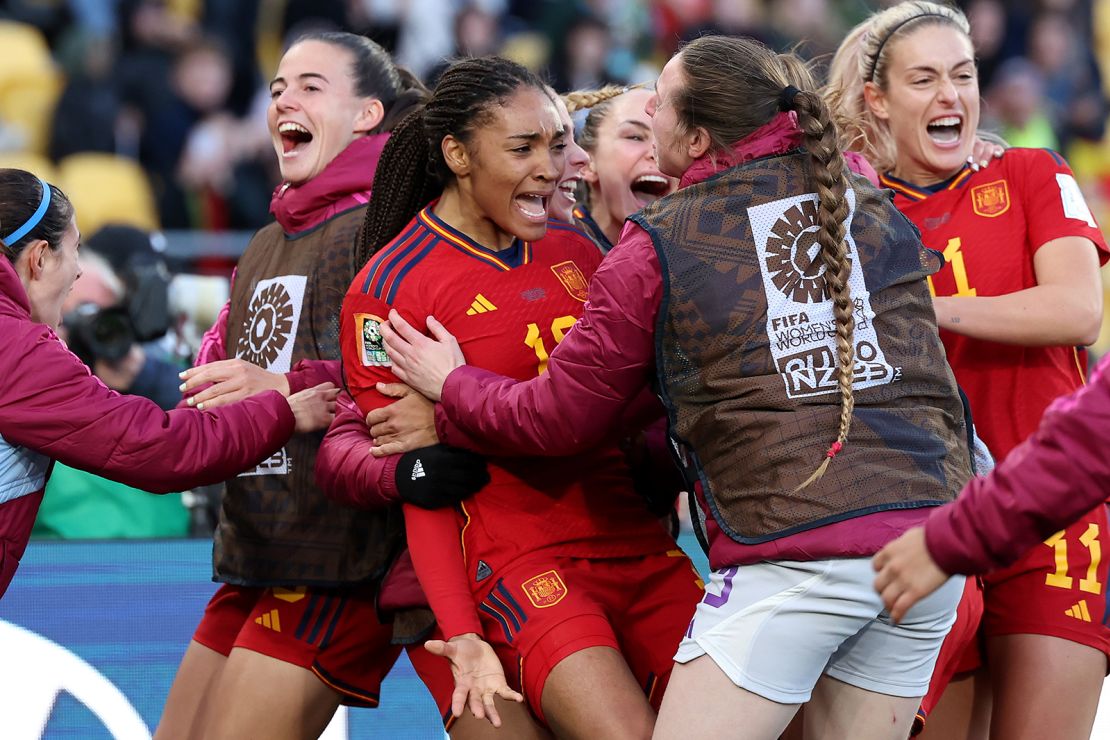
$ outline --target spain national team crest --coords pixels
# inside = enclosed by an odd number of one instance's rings
[[[380,328],[384,320],[377,316],[370,314],[355,314],[356,328],[359,346],[358,356],[363,366],[372,367],[378,366],[383,367],[391,366],[390,360],[384,348],[384,343]]]
[[[557,604],[567,595],[567,589],[558,573],[554,569],[546,572],[529,579],[522,584],[522,589],[534,606],[538,608],[547,608]]]
[[[552,266],[551,269],[573,298],[584,303],[588,297],[588,283],[578,266],[572,261],[566,261]]]
[[[1007,180],[998,180],[996,181],[973,187],[971,193],[973,211],[978,215],[986,217],[997,217],[1008,211],[1010,203]]]

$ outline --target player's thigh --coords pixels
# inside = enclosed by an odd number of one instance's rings
[[[201,737],[214,690],[226,660],[225,656],[195,641],[190,641],[173,682],[154,736],[156,740],[187,740]]]
[[[807,740],[850,738],[857,740],[904,740],[908,737],[921,697],[900,697],[867,690],[843,682],[826,675],[816,683],[811,701],[806,705],[804,716],[804,735]]]
[[[264,738],[268,740],[305,740],[320,737],[343,698],[341,694],[324,683],[309,669],[266,655],[242,648],[234,648],[221,674],[208,719],[205,737],[214,740],[240,740],[246,738]]]
[[[476,718],[468,709],[452,723],[448,733],[453,740],[550,740],[553,736],[536,721],[525,704],[508,701],[495,696],[495,701],[501,721],[501,728],[495,728],[488,720]]]
[[[725,737],[736,740],[774,740],[780,736],[790,722],[800,705],[774,702],[740,687],[706,654],[688,662],[675,665],[657,718],[654,735],[655,740],[685,740],[698,737]]]
[[[1059,740],[1085,740],[1090,737],[1107,668],[1106,655],[1092,647],[1049,635],[999,635],[988,640],[987,647],[993,687],[993,710],[991,724],[991,738],[1018,740],[1050,737]]]
[[[264,589],[237,586],[224,584],[211,598],[182,660],[166,701],[156,734],[160,738],[172,740],[199,737],[203,734],[215,687],[227,657],[244,625],[248,622],[258,601],[264,593]]]
[[[575,651],[557,662],[543,682],[542,695],[543,713],[548,725],[557,737],[587,739],[604,737],[615,740],[651,738],[655,717],[644,693],[620,652],[611,647],[594,646]]]
[[[991,716],[991,683],[989,674],[984,667],[974,671],[955,676],[948,683],[944,692],[932,706],[918,738],[922,740],[984,740],[988,739]]]

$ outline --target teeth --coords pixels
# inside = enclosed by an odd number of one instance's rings
[[[929,125],[934,126],[958,126],[961,122],[961,118],[954,116],[949,116],[931,121]]]
[[[306,134],[309,134],[308,130],[299,124],[292,122],[286,122],[279,125],[278,129],[280,133],[291,132],[298,132]]]
[[[634,182],[654,183],[667,184],[668,181],[664,177],[652,175],[645,175],[637,178]]]
[[[518,206],[528,217],[542,217],[546,215],[546,198],[535,194],[526,194],[517,197]],[[524,206],[525,203],[535,207],[536,211]]]

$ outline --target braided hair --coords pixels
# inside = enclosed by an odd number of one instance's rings
[[[794,54],[777,54],[753,39],[709,36],[692,41],[680,53],[684,85],[673,94],[681,132],[700,127],[710,136],[710,152],[724,152],[784,110],[795,110],[807,156],[807,179],[815,183],[818,198],[816,239],[820,247],[817,258],[823,262],[825,294],[831,297],[836,329],[837,375],[841,409],[837,435],[820,466],[797,490],[805,488],[820,478],[849,435],[854,407],[853,382],[855,361],[853,308],[849,279],[852,267],[845,242],[845,225],[848,215],[846,166],[839,144],[837,128],[806,66]]]
[[[382,247],[390,242],[421,209],[438,196],[454,177],[444,158],[441,145],[448,135],[467,145],[474,131],[491,121],[496,114],[495,108],[505,103],[521,87],[533,87],[544,92],[544,85],[538,77],[521,65],[503,58],[493,56],[460,60],[450,66],[442,75],[426,104],[412,111],[395,128],[381,155],[372,187],[373,196],[367,211],[356,256],[357,264],[360,268]]]

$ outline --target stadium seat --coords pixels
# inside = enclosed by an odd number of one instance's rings
[[[25,170],[49,182],[57,184],[57,171],[53,163],[43,155],[25,151],[18,152],[0,151],[0,168],[12,168]]]
[[[3,51],[3,63],[0,67],[0,120],[20,128],[27,141],[27,148],[33,152],[43,154],[46,150],[53,111],[63,86],[63,78],[54,63],[42,34],[34,27],[23,24],[0,21],[0,47]]]
[[[154,198],[147,176],[137,163],[130,159],[109,154],[93,153],[77,153],[64,158],[58,165],[58,185],[69,195],[77,211],[78,226],[84,234],[91,234],[107,223],[121,223],[147,230],[157,230],[159,224]]]

